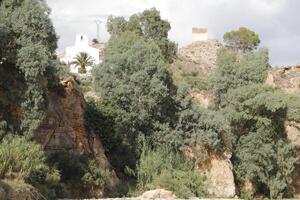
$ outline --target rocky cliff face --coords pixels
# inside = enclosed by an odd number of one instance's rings
[[[267,80],[266,81],[267,84],[274,86],[276,86],[284,90],[288,93],[298,95],[300,95],[300,65],[292,67],[287,67],[273,68],[269,71]]]
[[[209,194],[214,197],[223,198],[230,198],[235,196],[236,192],[235,181],[234,183],[233,167],[230,159],[232,155],[229,150],[222,153],[211,152],[204,148],[198,146],[193,148],[187,147],[185,149],[184,154],[186,158],[193,160],[196,164],[197,169],[199,173],[207,177],[208,189]],[[200,156],[205,155],[207,156]]]
[[[200,72],[201,76],[206,76],[212,72],[216,67],[217,51],[223,45],[217,41],[211,40],[210,41],[193,43],[179,50],[179,58],[174,65],[179,65],[180,70],[186,72],[191,72],[195,71]],[[208,159],[202,162],[203,164],[198,166],[200,174],[206,174],[211,184],[211,188],[209,188],[210,193],[220,197],[230,197],[234,196],[235,187],[234,183],[234,179],[232,171],[232,165],[228,156],[224,155],[211,154]],[[292,67],[287,67],[273,68],[269,71],[266,83],[275,87],[278,87],[290,94],[300,95],[300,65]],[[295,153],[297,158],[297,163],[294,175],[293,188],[294,186],[294,193],[297,198],[300,198],[300,124],[293,122],[286,122],[286,130],[288,138],[295,149]],[[193,91],[191,94],[195,101],[206,108],[213,97],[206,91]],[[180,77],[177,75],[179,70],[173,70],[175,73],[175,78]],[[193,151],[190,156],[195,153],[195,148]],[[200,77],[194,77],[198,79]]]
[[[61,81],[61,89],[51,92],[48,96],[48,108],[46,117],[37,131],[35,135],[35,138],[37,142],[43,145],[46,151],[64,152],[67,151],[71,153],[81,154],[85,153],[93,156],[98,162],[100,167],[106,169],[110,169],[110,165],[104,151],[101,141],[93,132],[93,130],[89,130],[85,125],[84,118],[84,114],[86,106],[86,103],[82,94],[76,82],[73,78],[70,78],[65,81]],[[119,181],[113,170],[109,178],[109,188],[113,189]]]
[[[194,42],[187,46],[180,49],[179,48],[178,56],[179,60],[183,62],[187,65],[191,65],[206,74],[211,72],[212,70],[216,68],[216,64],[217,54],[218,49],[222,47],[222,43],[221,43],[216,40],[209,40],[205,41],[200,41]]]

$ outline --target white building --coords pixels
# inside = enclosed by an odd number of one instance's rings
[[[207,41],[208,39],[208,32],[207,28],[192,28],[192,37],[193,42],[200,41]]]
[[[76,36],[75,45],[73,46],[67,47],[65,51],[65,56],[59,60],[62,62],[68,64],[70,64],[75,58],[79,53],[84,52],[86,53],[93,58],[94,62],[94,64],[98,64],[100,63],[99,52],[100,54],[99,49],[89,46],[88,36],[87,38],[87,36],[83,34],[80,34]],[[81,66],[77,66],[73,64],[71,64],[70,67],[70,72],[74,73],[78,73],[78,68]],[[91,72],[92,66],[87,66],[86,69],[89,74],[90,70]]]

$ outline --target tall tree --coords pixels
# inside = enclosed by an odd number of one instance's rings
[[[177,49],[177,45],[173,42],[168,39],[168,32],[170,31],[171,27],[170,23],[166,20],[162,19],[159,11],[154,8],[152,8],[141,13],[132,15],[128,21],[123,17],[115,17],[109,16],[107,23],[107,27],[108,31],[111,35],[113,37],[126,31],[131,31],[138,35],[142,36],[148,40],[154,41],[159,47],[166,61],[171,62],[176,57]]]
[[[262,49],[256,52],[252,53],[247,53],[242,55],[238,55],[230,49],[227,48],[223,48],[218,51],[217,56],[217,70],[211,75],[209,83],[215,98],[215,102],[216,106],[223,106],[222,103],[225,95],[229,89],[239,88],[240,87],[254,83],[263,83],[267,77],[267,73],[269,68],[268,57],[268,53],[267,49]]]
[[[3,0],[0,5],[0,25],[6,27],[5,32],[1,31],[5,36],[0,43],[4,48],[2,47],[0,68],[1,72],[1,80],[5,80],[1,84],[0,92],[9,98],[9,103],[6,98],[1,98],[1,111],[8,109],[10,114],[4,114],[4,116],[0,116],[0,120],[4,120],[10,122],[18,130],[20,130],[30,137],[39,124],[40,121],[43,117],[46,104],[45,97],[47,90],[58,82],[56,74],[55,59],[54,52],[57,46],[57,38],[53,26],[49,17],[50,11],[44,0],[23,0],[19,1]]]
[[[238,30],[225,33],[223,37],[224,41],[227,45],[228,46],[236,50],[237,51],[243,51],[241,52],[251,51],[255,50],[260,43],[259,35],[254,32],[244,27],[240,27]]]
[[[255,186],[260,188],[260,192],[266,191],[270,198],[281,198],[289,193],[292,180],[292,175],[294,168],[295,159],[293,156],[292,148],[287,139],[284,125],[287,118],[288,112],[294,112],[289,108],[286,96],[283,92],[261,84],[255,84],[231,90],[226,95],[226,107],[223,111],[230,124],[234,147],[234,155],[233,162],[237,180],[243,185],[246,180],[251,181]]]

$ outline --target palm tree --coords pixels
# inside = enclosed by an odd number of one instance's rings
[[[86,66],[89,66],[93,64],[94,60],[93,58],[86,53],[84,52],[80,52],[80,53],[76,55],[75,60],[72,62],[70,63],[76,65],[76,66],[80,66],[79,71],[78,69],[78,73],[86,73]]]

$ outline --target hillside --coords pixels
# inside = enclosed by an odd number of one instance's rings
[[[218,49],[223,46],[219,41],[215,40],[208,40],[206,41],[200,41],[194,42],[189,45],[178,50],[178,57],[172,65],[171,67],[173,74],[174,81],[179,85],[186,84],[191,85],[192,89],[197,91],[201,90],[205,90],[207,87],[207,77],[210,73],[210,72],[216,68],[216,62],[217,56],[216,54]]]
[[[209,40],[209,41],[193,43],[178,50],[178,58],[172,66],[172,70],[174,78],[177,84],[180,85],[185,83],[192,87],[191,94],[195,101],[207,108],[212,98],[212,96],[206,86],[208,76],[216,67],[216,57],[217,50],[223,45],[215,40]],[[300,95],[300,65],[295,66],[286,66],[275,68],[271,68],[268,73],[266,84],[279,88],[292,95]],[[294,172],[293,185],[295,190],[295,194],[299,196],[300,194],[300,142],[300,126],[297,122],[288,121],[285,125],[288,138],[293,146],[297,160],[297,164]],[[225,188],[225,184],[218,189]],[[219,177],[214,177],[213,182]],[[209,162],[214,162],[212,158]],[[231,162],[228,159],[227,162]],[[223,175],[219,175],[221,178]]]

